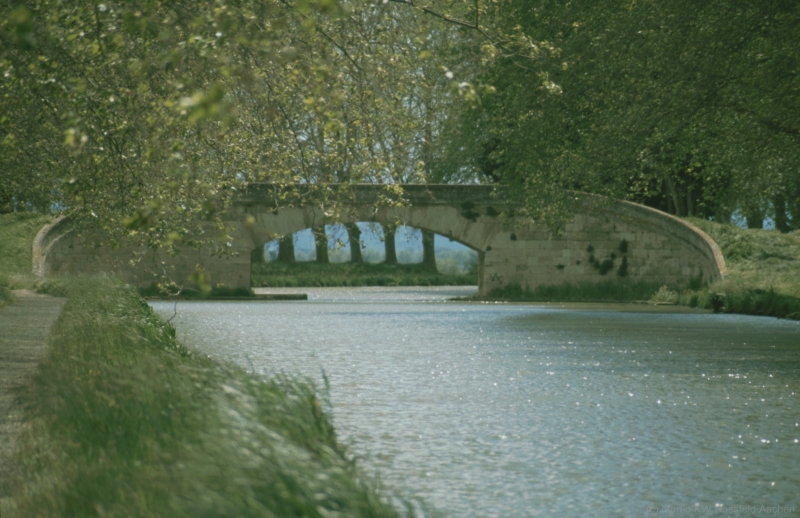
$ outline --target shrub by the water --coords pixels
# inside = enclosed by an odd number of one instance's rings
[[[668,287],[669,286],[664,285],[659,288],[655,293],[650,300],[656,303],[662,303],[677,304],[679,300],[679,294]]]
[[[428,270],[421,264],[410,264],[388,265],[382,263],[374,264],[336,263],[325,264],[313,262],[283,263],[275,261],[267,263],[253,263],[251,271],[251,282],[253,286],[268,287],[298,287],[417,286],[477,285],[477,276],[476,272],[466,273],[442,273]]]
[[[732,283],[721,283],[699,291],[687,290],[679,295],[678,302],[683,305],[702,308],[711,309],[717,312],[747,314],[763,316],[770,316],[793,319],[800,319],[800,298],[790,296],[780,293],[773,289],[764,289],[739,285]]]
[[[648,300],[658,288],[657,284],[642,282],[633,282],[625,280],[609,280],[598,283],[566,283],[551,285],[541,285],[532,290],[528,287],[522,288],[519,284],[513,283],[492,290],[489,297],[510,300],[555,301],[621,301]]]

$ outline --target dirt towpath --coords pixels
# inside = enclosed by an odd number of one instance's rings
[[[64,304],[66,299],[37,294],[26,290],[14,291],[16,302],[10,306],[0,309],[0,517],[7,502],[8,490],[7,484],[14,470],[13,457],[17,438],[23,425],[23,415],[15,396],[14,388],[20,385],[34,373],[36,367],[46,354],[50,332]]]

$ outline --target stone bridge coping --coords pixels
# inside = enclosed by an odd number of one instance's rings
[[[721,278],[725,277],[727,270],[722,252],[717,243],[701,229],[682,219],[654,208],[624,200],[620,200],[593,194],[574,192],[575,200],[574,209],[589,209],[597,213],[604,213],[610,216],[619,217],[645,222],[652,228],[656,228],[689,244],[696,249],[702,251],[711,262],[715,264]]]
[[[711,237],[699,228],[684,220],[672,215],[650,207],[623,200],[618,200],[623,211],[634,213],[640,217],[645,216],[654,225],[674,233],[679,232],[684,239],[691,243],[696,248],[702,250],[706,249],[710,251],[709,259],[716,264],[721,279],[727,275],[727,269],[721,249]]]

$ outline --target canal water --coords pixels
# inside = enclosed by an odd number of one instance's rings
[[[571,307],[450,302],[449,297],[474,293],[474,288],[303,288],[310,300],[294,302],[180,302],[173,322],[182,341],[201,352],[267,375],[278,373],[302,374],[322,384],[322,372],[328,377],[336,429],[367,472],[379,476],[385,486],[408,499],[419,499],[447,516],[575,516],[710,515],[755,514],[800,514],[800,323],[769,318],[714,314],[633,312],[589,306]],[[153,301],[152,306],[166,318],[173,314],[173,304]]]

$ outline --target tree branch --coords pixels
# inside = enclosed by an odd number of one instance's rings
[[[465,27],[466,28],[474,30],[480,34],[493,45],[497,45],[493,38],[482,29],[478,24],[477,3],[476,6],[476,16],[474,24],[455,18],[451,17],[427,7],[418,5],[412,0],[389,0],[392,2],[407,5],[413,8],[440,19],[446,22]]]

